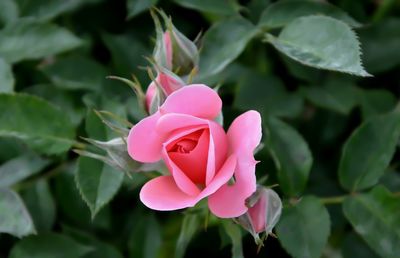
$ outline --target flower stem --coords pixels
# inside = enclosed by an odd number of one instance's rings
[[[343,202],[344,200],[348,195],[343,195],[339,196],[335,196],[331,197],[321,198],[320,199],[323,204],[339,204]]]

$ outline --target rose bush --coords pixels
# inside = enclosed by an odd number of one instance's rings
[[[291,257],[295,258],[370,257],[399,258],[400,188],[399,158],[400,112],[398,83],[400,60],[400,6],[398,1],[247,0],[209,1],[178,0],[172,1],[142,0],[39,1],[3,0],[0,4],[0,168],[0,257],[21,258],[42,257],[153,258],[213,257]],[[257,179],[255,183],[253,148],[259,143],[260,118],[256,112],[246,110],[256,110],[262,117],[262,143],[255,149]],[[158,212],[148,208],[162,210],[176,210],[172,212]]]
[[[248,111],[235,119],[227,132],[214,120],[221,112],[222,102],[217,93],[207,86],[196,84],[186,86],[170,95],[156,113],[142,120],[131,129],[128,138],[128,152],[133,159],[145,163],[156,162],[162,159],[170,170],[170,175],[163,175],[151,180],[144,185],[140,194],[141,201],[150,208],[158,210],[174,210],[193,206],[203,198],[209,197],[208,203],[210,209],[216,216],[227,218],[240,216],[246,212],[245,199],[249,197],[256,189],[255,167],[257,162],[253,159],[253,151],[261,141],[261,119],[259,113],[255,111]],[[227,182],[234,176],[235,181],[232,186]]]

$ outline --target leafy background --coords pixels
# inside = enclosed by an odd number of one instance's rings
[[[369,1],[340,0],[327,2],[319,1],[269,1],[131,0],[123,1],[101,0],[1,0],[0,5],[0,230],[0,257],[86,257],[276,257],[316,258],[321,257],[374,257],[395,258],[400,256],[400,184],[398,142],[400,134],[400,112],[398,104],[400,89],[400,3],[393,0]],[[158,212],[148,210],[138,200],[139,189],[149,174],[133,174],[128,176],[96,160],[78,157],[71,149],[91,148],[77,136],[84,136],[106,141],[116,136],[102,124],[93,110],[109,110],[134,122],[145,115],[138,109],[133,92],[121,83],[104,78],[109,74],[128,78],[134,73],[145,87],[150,82],[144,67],[149,65],[143,56],[150,56],[154,43],[154,26],[147,8],[155,4],[170,14],[176,27],[192,39],[203,31],[200,73],[196,79],[212,86],[221,85],[221,95],[224,101],[225,126],[236,116],[249,108],[262,112],[265,146],[257,155],[258,161],[257,174],[265,186],[279,184],[275,189],[284,201],[284,211],[275,232],[279,239],[269,237],[258,254],[252,237],[230,221],[220,220],[204,213],[202,206],[188,211]]]

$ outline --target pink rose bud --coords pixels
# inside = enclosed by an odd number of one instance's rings
[[[162,160],[168,168],[168,173],[150,180],[141,188],[140,199],[147,207],[157,210],[174,210],[192,207],[204,198],[208,198],[208,206],[213,214],[222,218],[232,218],[241,216],[248,211],[245,200],[256,191],[256,183],[255,168],[257,163],[253,154],[261,139],[261,115],[255,111],[248,111],[236,118],[230,126],[227,132],[215,120],[221,112],[222,102],[216,91],[205,85],[199,84],[185,86],[169,95],[156,112],[137,123],[130,131],[127,141],[128,153],[134,160],[144,163],[150,163]],[[234,177],[234,183],[229,183]]]
[[[238,218],[236,218],[236,222],[243,226],[246,230],[250,232],[256,240],[257,243],[260,239],[258,234],[264,232],[267,234],[271,233],[273,228],[279,220],[281,213],[282,207],[282,203],[279,197],[276,192],[270,189],[264,187],[258,186],[256,192],[250,197],[246,201],[249,208],[246,214],[243,215]]]
[[[162,70],[164,71],[159,72],[157,77],[149,86],[146,92],[145,100],[145,104],[146,110],[150,115],[156,112],[159,106],[164,102],[165,98],[175,91],[183,87],[184,83],[180,78],[167,70]]]
[[[157,39],[153,55],[155,62],[159,65],[167,69],[176,73],[180,76],[184,76],[190,74],[198,65],[198,49],[196,45],[178,30],[174,26],[169,18],[164,14],[162,14],[167,30],[163,31],[157,17],[153,16],[156,25]]]

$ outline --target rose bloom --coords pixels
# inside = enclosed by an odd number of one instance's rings
[[[248,210],[244,202],[256,189],[255,167],[256,163],[252,153],[259,143],[261,138],[261,119],[259,113],[255,111],[248,111],[235,119],[227,132],[214,120],[221,112],[222,101],[216,92],[207,86],[198,84],[186,86],[172,93],[168,97],[156,113],[142,120],[131,129],[128,138],[128,153],[135,160],[146,163],[156,162],[162,159],[168,167],[170,174],[157,177],[147,182],[142,188],[140,194],[140,199],[147,207],[157,210],[175,210],[193,206],[203,198],[208,197],[208,204],[212,213],[219,217],[226,218],[238,217]]]

